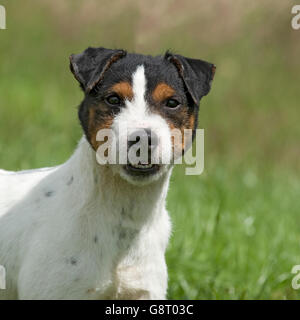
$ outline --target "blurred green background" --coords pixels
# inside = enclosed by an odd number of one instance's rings
[[[167,253],[169,273],[169,299],[298,299],[300,292],[291,288],[291,268],[300,262],[300,208],[299,145],[300,131],[299,120],[300,32],[291,28],[291,8],[295,1],[267,0],[259,1],[173,0],[157,1],[120,0],[110,1],[2,0],[7,12],[7,30],[0,30],[0,168],[16,170],[55,165],[64,162],[72,153],[82,133],[77,118],[77,108],[83,96],[69,71],[68,54],[80,52],[89,46],[102,46],[110,48],[121,48],[141,53],[160,54],[169,49],[186,56],[207,60],[218,65],[211,93],[201,101],[199,128],[205,128],[205,172],[199,176],[185,176],[181,166],[174,170],[168,200],[168,206],[173,223],[173,233]]]

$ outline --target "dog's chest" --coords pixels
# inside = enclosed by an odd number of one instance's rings
[[[146,239],[142,231],[133,227],[125,226],[120,223],[107,230],[106,240],[102,241],[101,237],[94,237],[95,246],[93,251],[95,252],[96,264],[98,266],[97,270],[94,269],[95,274],[89,287],[86,291],[88,298],[97,299],[136,299],[147,298],[147,292],[143,288],[143,283],[144,279],[143,270],[146,266],[146,262],[143,258],[142,248],[145,244]]]

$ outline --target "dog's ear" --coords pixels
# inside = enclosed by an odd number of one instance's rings
[[[183,56],[171,53],[167,51],[165,55],[165,59],[166,59],[175,65],[186,87],[194,102],[194,103],[198,105],[201,98],[209,93],[211,86],[212,81],[214,77],[216,66],[213,64],[202,60],[196,59],[187,58]]]
[[[83,52],[79,54],[72,54],[70,57],[70,69],[73,74],[83,90],[88,94],[103,78],[104,74],[109,68],[112,64],[126,55],[126,51],[122,50],[115,50],[103,48],[102,47],[96,48],[90,47]]]

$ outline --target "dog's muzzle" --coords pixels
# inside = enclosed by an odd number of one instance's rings
[[[153,174],[159,170],[159,164],[153,163],[152,159],[155,152],[159,144],[159,139],[157,135],[154,131],[149,128],[134,130],[128,137],[127,147],[128,155],[128,163],[125,167],[128,172],[133,175],[148,175]]]

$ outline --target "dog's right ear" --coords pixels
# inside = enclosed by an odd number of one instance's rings
[[[73,74],[83,90],[88,94],[103,78],[105,73],[114,62],[120,59],[126,55],[126,51],[122,50],[115,50],[103,48],[102,47],[96,48],[90,47],[83,52],[79,54],[72,54],[70,57],[70,69]]]

